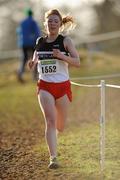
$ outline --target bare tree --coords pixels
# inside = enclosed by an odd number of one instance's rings
[[[120,5],[120,2],[117,0],[117,1],[109,0],[105,0],[103,3],[98,6],[99,5],[95,5],[94,7],[98,16],[99,26],[98,30],[97,28],[97,33],[111,32],[112,31],[120,30],[120,15],[115,11],[116,3],[119,2]]]

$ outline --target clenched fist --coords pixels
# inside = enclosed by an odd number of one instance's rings
[[[36,62],[32,60],[29,60],[28,63],[28,67],[31,69],[35,66]]]
[[[53,56],[57,58],[58,59],[63,60],[64,58],[64,54],[62,54],[62,52],[58,49],[53,49]]]

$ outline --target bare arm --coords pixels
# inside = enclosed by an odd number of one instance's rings
[[[53,49],[53,56],[57,57],[57,58],[62,60],[73,66],[78,67],[80,66],[80,60],[79,55],[71,39],[67,37],[64,39],[64,46],[67,51],[68,49],[68,51],[70,55],[71,56],[67,56],[61,53],[60,50],[56,49]]]
[[[28,65],[30,69],[34,68],[38,61],[38,57],[37,52],[35,49],[32,60],[28,61]]]

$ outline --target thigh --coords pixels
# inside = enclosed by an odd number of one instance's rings
[[[70,102],[67,95],[64,95],[64,96],[56,100],[56,104],[57,114],[57,120],[61,122],[62,123],[64,123],[65,122],[67,118],[68,110]]]
[[[54,97],[48,92],[44,90],[40,90],[38,97],[38,99],[41,109],[46,120],[47,121],[54,121],[55,123],[56,117],[56,110]]]
[[[23,47],[23,57],[25,64],[28,58],[28,48],[27,47]]]

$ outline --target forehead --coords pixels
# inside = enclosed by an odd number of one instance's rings
[[[46,19],[51,20],[56,20],[60,21],[60,17],[57,15],[51,15]]]

